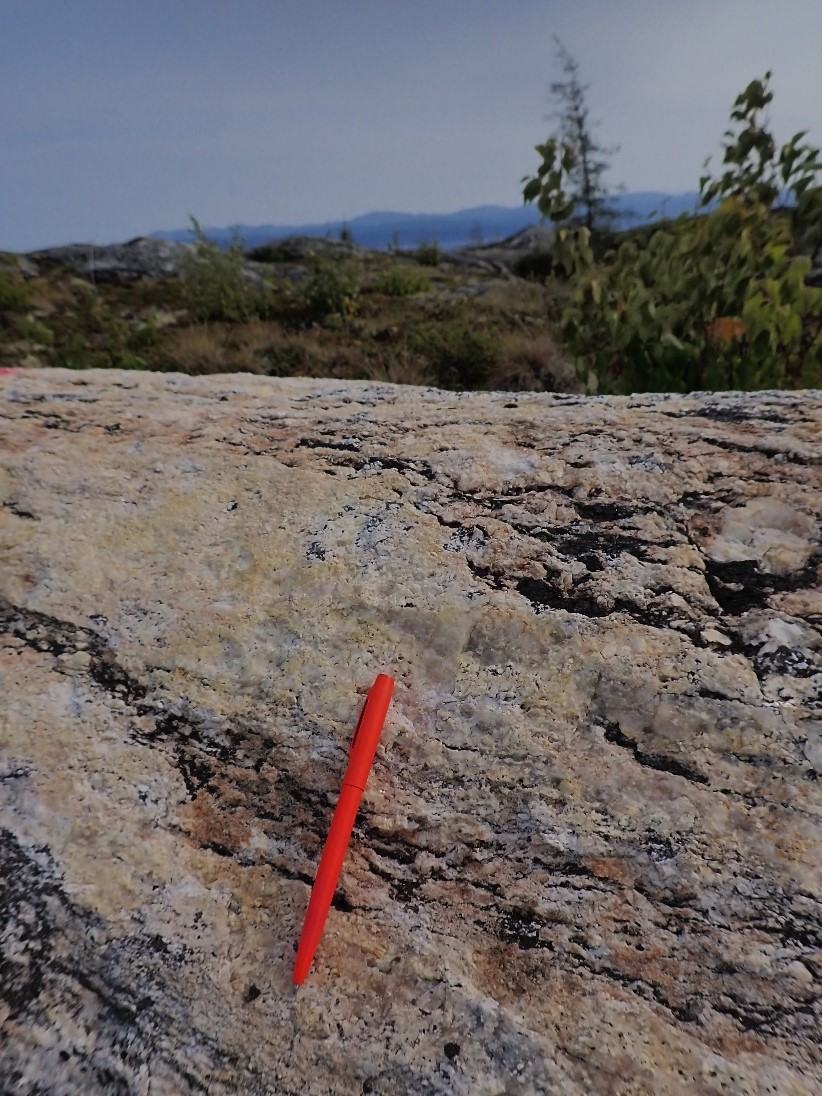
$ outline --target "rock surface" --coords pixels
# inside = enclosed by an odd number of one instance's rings
[[[29,277],[32,270],[39,273],[58,267],[68,268],[81,277],[96,283],[126,284],[144,279],[176,278],[185,276],[184,262],[196,252],[195,244],[144,237],[139,237],[125,243],[102,246],[90,244],[74,244],[35,251],[21,258],[26,263]],[[264,267],[258,263],[245,261],[242,268],[243,277],[251,285],[265,289],[269,285],[263,275]]]
[[[40,370],[2,377],[2,737],[0,753],[0,1090],[31,1093],[249,1094],[818,1093],[822,1085],[822,667],[820,393],[614,398],[452,393],[362,383]],[[289,983],[297,938],[363,694],[380,670],[396,675],[395,698],[315,966],[302,988]]]
[[[553,231],[545,225],[537,224],[526,228],[502,241],[458,249],[443,254],[443,260],[452,264],[471,269],[477,269],[504,275],[517,271],[525,258],[550,254],[553,244]]]
[[[299,235],[282,238],[277,238],[251,249],[247,253],[247,257],[253,261],[268,262],[273,254],[280,260],[290,262],[303,262],[307,260],[317,260],[334,261],[355,256],[365,250],[351,242],[327,238]]]
[[[62,267],[71,268],[78,276],[101,282],[129,282],[145,278],[180,277],[180,262],[183,257],[191,255],[195,250],[194,245],[143,237],[139,237],[125,243],[102,246],[90,244],[75,244],[45,249],[29,253],[25,258],[40,270]]]

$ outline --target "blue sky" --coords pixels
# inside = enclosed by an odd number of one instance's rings
[[[803,128],[822,146],[822,0],[474,0],[0,0],[0,141],[4,156],[0,214],[0,249],[22,250],[68,242],[111,242],[160,229],[186,227],[191,212],[206,225],[285,223],[350,218],[372,210],[444,212],[485,204],[518,205],[521,177],[535,168],[533,146],[550,132],[548,85],[556,75],[550,35],[558,34],[580,65],[603,143],[622,146],[613,159],[612,181],[633,190],[694,190],[704,157],[718,150],[731,102],[751,79],[773,69],[773,127],[781,141]]]

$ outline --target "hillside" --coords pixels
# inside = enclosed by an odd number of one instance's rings
[[[368,213],[351,219],[288,225],[275,224],[208,227],[209,238],[223,245],[230,244],[234,231],[238,232],[250,249],[277,239],[298,235],[338,239],[341,234],[349,234],[352,241],[363,247],[384,250],[392,247],[415,248],[425,243],[436,242],[443,251],[504,239],[539,221],[539,214],[533,205],[510,207],[487,205],[446,214],[413,213],[389,211]],[[628,228],[654,219],[660,214],[671,217],[694,210],[697,199],[695,192],[673,195],[651,191],[616,195],[611,201],[616,213],[615,228]],[[190,242],[195,238],[191,228],[153,232],[155,238]]]

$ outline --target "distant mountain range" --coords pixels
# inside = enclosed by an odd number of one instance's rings
[[[228,245],[236,231],[248,249],[279,239],[299,235],[338,239],[343,231],[348,232],[355,243],[368,249],[383,250],[393,246],[413,250],[422,244],[436,241],[441,249],[450,250],[504,239],[539,221],[539,215],[533,204],[514,207],[487,205],[447,214],[418,214],[398,212],[370,212],[347,221],[341,220],[295,225],[239,225],[223,228],[211,227],[206,230],[208,238],[221,245]],[[612,204],[617,213],[615,227],[626,228],[663,217],[674,217],[683,212],[693,212],[700,198],[696,192],[673,195],[657,192],[636,192],[613,197]],[[153,232],[155,238],[189,242],[195,238],[191,228]]]

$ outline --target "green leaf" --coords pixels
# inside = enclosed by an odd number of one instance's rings
[[[565,201],[565,204],[559,203],[551,207],[549,215],[553,221],[563,221],[568,219],[572,214],[574,210],[574,203]]]
[[[523,189],[523,197],[525,202],[532,202],[538,195],[541,188],[539,179],[531,178]]]

